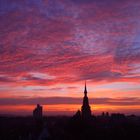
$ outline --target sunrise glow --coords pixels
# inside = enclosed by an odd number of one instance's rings
[[[76,111],[81,108],[85,79],[87,82],[88,95],[92,110],[92,114],[98,114],[103,111],[114,112],[119,112],[129,114],[140,114],[140,19],[140,0],[134,0],[108,0],[104,1],[96,0],[2,0],[0,3],[0,85],[0,114],[31,115],[33,110],[37,103],[43,105],[44,114],[51,115],[72,115]]]

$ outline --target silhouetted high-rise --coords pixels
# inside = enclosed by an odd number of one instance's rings
[[[42,118],[42,105],[41,107],[38,103],[37,106],[33,111],[33,117],[38,119]]]
[[[82,114],[82,118],[87,119],[89,119],[91,116],[91,111],[88,99],[87,92],[86,81],[85,83],[84,96],[83,100],[83,104],[81,110]]]

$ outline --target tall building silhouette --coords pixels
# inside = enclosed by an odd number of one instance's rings
[[[37,119],[43,118],[42,117],[42,109],[43,111],[42,107],[42,105],[41,107],[38,103],[36,107],[33,111],[33,117]]]
[[[84,93],[83,104],[81,109],[82,117],[83,119],[87,119],[91,118],[91,111],[88,99],[87,93],[86,80],[85,82],[85,86]]]

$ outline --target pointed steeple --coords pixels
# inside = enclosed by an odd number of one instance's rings
[[[85,80],[85,84],[84,95],[87,96],[87,91],[86,82]]]
[[[88,99],[87,93],[86,80],[85,82],[84,95],[82,109],[81,107],[82,117],[84,119],[89,119],[91,116],[91,111]]]

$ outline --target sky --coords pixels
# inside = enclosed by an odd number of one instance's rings
[[[140,9],[140,0],[0,0],[0,114],[8,114],[31,115],[34,108],[37,103],[43,105],[44,114],[49,115],[71,115],[81,108],[85,79],[87,82],[88,94],[89,100],[93,114],[97,114],[103,111],[124,113],[129,114],[140,114]]]

